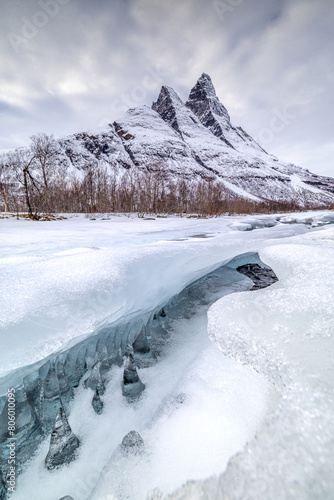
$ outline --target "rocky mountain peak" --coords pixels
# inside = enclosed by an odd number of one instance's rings
[[[186,106],[189,108],[196,114],[201,121],[204,116],[210,113],[223,117],[226,121],[230,122],[230,117],[225,107],[220,102],[216,94],[215,88],[209,75],[205,73],[203,73],[191,91]]]
[[[179,125],[176,116],[176,111],[177,107],[184,105],[180,98],[177,94],[172,88],[167,86],[163,86],[158,97],[157,101],[152,104],[152,109],[157,112],[158,112],[162,119],[166,122],[180,134]]]

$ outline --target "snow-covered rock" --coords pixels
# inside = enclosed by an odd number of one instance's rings
[[[256,201],[294,202],[301,206],[327,206],[334,203],[334,179],[317,175],[291,164],[280,160],[267,152],[243,129],[232,124],[227,110],[219,100],[209,74],[202,74],[190,93],[188,100],[185,104],[171,87],[163,86],[157,100],[151,107],[144,106],[128,110],[123,117],[99,131],[78,133],[58,140],[58,155],[60,164],[66,164],[72,175],[82,177],[87,169],[100,163],[115,175],[125,171],[132,172],[138,170],[160,173],[164,178],[175,179],[181,176],[189,181],[202,179],[218,181],[227,192]]]

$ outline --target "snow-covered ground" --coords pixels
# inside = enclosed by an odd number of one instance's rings
[[[171,498],[222,498],[217,491],[223,490],[227,499],[329,499],[332,491],[330,468],[334,455],[332,436],[334,431],[333,378],[333,288],[334,230],[321,224],[334,220],[333,213],[318,212],[275,216],[224,217],[209,219],[171,217],[146,220],[131,216],[101,216],[92,221],[82,216],[69,216],[68,220],[47,222],[8,219],[0,220],[1,329],[0,342],[0,366],[2,378],[9,370],[21,368],[78,342],[97,329],[122,317],[143,314],[161,307],[193,281],[221,264],[247,252],[258,252],[262,260],[274,269],[280,281],[265,290],[242,291],[247,279],[226,281],[222,299],[212,305],[208,313],[204,306],[188,318],[174,318],[170,325],[172,336],[158,364],[140,369],[140,377],[147,387],[142,399],[134,405],[124,402],[120,389],[122,372],[120,367],[112,367],[103,401],[105,405],[102,415],[95,414],[90,404],[91,394],[80,386],[72,404],[69,422],[82,443],[78,459],[66,468],[55,472],[47,472],[43,467],[49,440],[44,440],[18,480],[15,500],[57,500],[68,493],[78,500],[89,497],[93,500],[117,498],[145,499],[148,491],[158,488],[168,494],[188,480],[204,480],[213,474],[223,473],[231,457],[226,473],[216,479],[184,486],[185,497],[178,493]],[[145,456],[120,458],[117,448],[125,434],[133,429],[141,433],[146,447]],[[1,394],[8,391],[0,379]],[[160,492],[151,497],[161,498]]]

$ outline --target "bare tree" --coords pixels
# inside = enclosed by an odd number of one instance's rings
[[[15,178],[14,171],[12,165],[8,161],[8,154],[4,153],[0,155],[0,195],[3,202],[5,212],[8,212],[9,208],[9,199],[11,191],[14,189]]]
[[[48,136],[47,134],[43,133],[38,133],[38,134],[31,136],[31,146],[30,148],[34,157],[34,161],[36,168],[40,169],[43,180],[45,190],[48,190],[51,178],[55,171],[57,163],[57,144],[52,135]]]
[[[40,188],[38,184],[38,180],[34,178],[34,165],[35,157],[33,151],[29,148],[19,148],[7,154],[7,161],[9,166],[15,174],[15,176],[19,184],[21,184],[24,190],[25,201],[29,217],[33,219],[37,219],[38,208],[34,202],[34,197],[36,193],[39,195],[41,194]]]

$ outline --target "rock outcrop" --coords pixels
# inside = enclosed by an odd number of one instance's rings
[[[256,290],[268,287],[269,286],[278,281],[278,279],[274,271],[270,268],[266,267],[261,267],[259,264],[253,263],[252,264],[248,264],[240,266],[236,269],[239,273],[244,274],[252,280],[254,284],[251,290]]]

